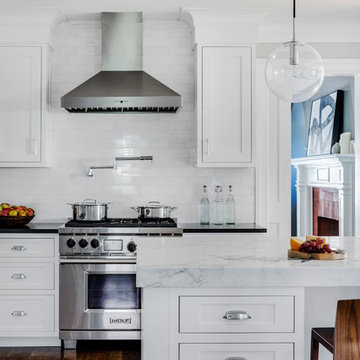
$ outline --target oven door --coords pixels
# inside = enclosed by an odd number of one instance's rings
[[[59,324],[60,330],[138,330],[141,328],[140,319],[141,300],[140,289],[136,287],[136,264],[73,263],[60,263],[60,291],[59,314]]]

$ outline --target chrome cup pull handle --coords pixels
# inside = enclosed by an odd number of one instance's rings
[[[16,273],[12,275],[11,278],[14,279],[25,279],[27,278],[25,274],[20,273]]]
[[[224,360],[246,360],[246,358],[244,357],[228,357]]]
[[[223,317],[223,319],[229,320],[233,320],[242,321],[251,319],[251,317],[246,311],[238,310],[229,310],[231,311],[227,311]]]
[[[28,314],[24,311],[23,311],[17,310],[19,311],[13,311],[11,314],[12,316],[17,317],[23,317],[27,315]]]
[[[17,245],[15,246],[14,246],[10,249],[13,251],[25,251],[26,249],[26,247],[25,246]]]

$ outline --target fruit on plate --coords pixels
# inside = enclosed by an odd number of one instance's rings
[[[290,242],[290,246],[291,250],[295,251],[299,251],[299,249],[301,245],[303,242],[303,240],[297,238],[291,237]]]
[[[330,244],[325,243],[325,241],[320,238],[316,238],[311,240],[307,240],[301,244],[299,250],[300,252],[313,253],[331,253],[332,251],[329,245]]]
[[[312,235],[312,236],[307,235],[306,237],[306,241],[311,240],[322,240],[323,242],[324,245],[326,243],[326,239],[325,237],[321,237]]]
[[[33,209],[22,205],[19,206],[15,205],[11,205],[8,203],[1,203],[0,208],[0,216],[20,216],[24,217],[29,216],[34,216],[35,212]]]

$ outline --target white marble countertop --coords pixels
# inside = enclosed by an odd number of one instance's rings
[[[332,248],[342,248],[348,250],[348,256],[347,260],[317,261],[288,260],[287,253],[289,246],[289,238],[283,239],[275,239],[265,235],[258,235],[240,236],[236,240],[213,235],[208,238],[177,237],[139,238],[138,243],[137,270],[137,286],[142,287],[231,287],[254,286],[360,286],[360,238],[347,237],[343,238],[327,238]]]

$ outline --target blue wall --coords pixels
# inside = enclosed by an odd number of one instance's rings
[[[332,92],[339,89],[344,91],[343,131],[350,131],[352,134],[352,139],[354,139],[354,94],[354,76],[334,76],[332,77],[326,77],[321,88],[317,94],[305,102],[302,103],[292,104],[291,119],[291,158],[300,158],[306,156],[308,122],[310,115],[312,101]],[[294,167],[291,167],[291,234],[295,237],[297,233],[296,228],[296,190],[295,186],[296,180],[296,172]]]
[[[291,115],[291,159],[305,157],[306,155],[306,145],[307,141],[306,128],[306,121],[304,103],[298,103],[292,104]],[[291,170],[291,234],[296,236],[296,186],[295,188],[296,180],[296,170],[292,165]]]

